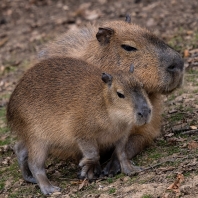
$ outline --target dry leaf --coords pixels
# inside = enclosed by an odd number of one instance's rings
[[[81,16],[88,20],[93,20],[99,18],[100,14],[100,11],[98,10],[89,10],[89,9],[91,5],[91,3],[85,3],[81,4],[77,11],[74,13],[74,16]]]
[[[189,50],[185,49],[187,50],[184,50],[184,58],[189,57]]]
[[[189,30],[186,32],[188,35],[192,35],[193,33],[194,32]]]
[[[198,147],[198,143],[196,141],[192,141],[188,143],[188,149],[192,150],[193,149],[197,149]]]
[[[159,171],[166,172],[167,171],[171,171],[175,169],[175,167],[163,167],[159,168]]]
[[[173,109],[174,110],[169,110],[168,112],[169,114],[173,114],[179,112],[177,110]]]
[[[4,46],[7,42],[8,40],[7,36],[5,39],[4,37],[1,41],[0,39],[0,47]]]
[[[183,174],[179,173],[177,175],[176,181],[175,179],[174,183],[173,183],[166,189],[171,190],[173,190],[176,194],[176,196],[179,196],[180,194],[180,189],[179,189],[181,184],[184,180],[184,178]]]
[[[81,4],[74,14],[74,16],[78,16],[83,15],[83,13],[87,10],[88,10],[91,5],[91,3],[84,3],[82,4]]]
[[[167,140],[170,144],[171,143],[184,142],[186,140],[184,138],[180,138],[172,137]]]
[[[162,198],[168,198],[170,193],[164,193],[162,196]]]
[[[85,19],[89,20],[93,20],[99,18],[99,13],[95,10],[91,11],[87,10],[84,15]]]
[[[57,192],[59,191],[53,193],[52,192],[51,197],[53,196],[56,196],[61,194],[61,192]]]
[[[174,133],[168,133],[170,134],[166,134],[165,137],[170,137],[174,136]]]
[[[190,126],[191,131],[192,130],[196,130],[198,128],[195,126]]]
[[[85,187],[88,186],[89,183],[87,179],[85,178],[79,186],[78,190],[81,190],[85,185]]]

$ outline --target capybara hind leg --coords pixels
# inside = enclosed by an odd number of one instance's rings
[[[15,154],[17,155],[17,159],[19,164],[20,170],[21,168],[22,175],[25,181],[33,183],[36,183],[36,179],[33,176],[29,168],[28,163],[28,151],[24,143],[25,142],[19,141],[21,142],[17,142],[14,147]]]
[[[112,177],[121,172],[121,168],[120,163],[118,159],[116,154],[114,153],[113,153],[109,162],[107,163],[102,172],[102,175]]]
[[[148,137],[147,140],[144,136],[144,133],[143,135],[137,134],[132,134],[129,138],[127,143],[126,146],[126,151],[128,159],[131,159],[141,152],[142,152],[144,148],[150,144],[151,144],[152,140],[151,138],[150,142]]]
[[[46,174],[45,167],[45,161],[47,157],[48,151],[47,153],[47,148],[45,148],[42,144],[42,146],[38,144],[33,143],[35,144],[27,150],[29,150],[29,156],[28,161],[29,167],[33,175],[36,179],[43,194],[47,195],[55,192],[60,191],[60,188],[52,185],[48,179]]]
[[[79,164],[80,167],[82,167],[79,177],[81,178],[85,178],[92,179],[96,176],[96,177],[100,175],[101,170],[99,160],[99,155],[97,143],[92,141],[84,140],[80,140],[78,144],[80,148],[81,152],[82,150],[83,157],[81,160]]]

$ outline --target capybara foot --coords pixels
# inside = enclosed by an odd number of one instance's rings
[[[49,195],[55,192],[60,192],[61,189],[59,187],[51,185],[46,185],[48,186],[44,185],[46,186],[40,186],[40,188],[43,194],[45,195]]]
[[[78,175],[79,179],[83,179],[86,178],[90,180],[94,179],[99,177],[101,172],[101,168],[99,163],[95,163],[97,164],[88,164],[84,165]]]
[[[108,163],[107,163],[102,172],[102,176],[107,176],[112,177],[120,173],[121,172],[121,168],[120,163],[116,156],[112,156],[112,157]]]

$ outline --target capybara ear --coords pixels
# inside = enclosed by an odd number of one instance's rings
[[[105,73],[102,73],[102,78],[103,82],[104,82],[110,86],[111,86],[113,77],[109,74]]]
[[[99,41],[101,45],[105,45],[109,43],[110,43],[110,39],[112,35],[113,35],[115,31],[113,29],[106,27],[103,28],[99,27],[99,29],[96,35],[97,40]]]
[[[128,14],[126,14],[126,16],[125,21],[129,23],[131,23],[131,16]]]
[[[134,66],[135,65],[131,64],[129,72],[132,73],[134,72]]]

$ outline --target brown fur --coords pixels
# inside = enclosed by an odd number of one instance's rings
[[[105,73],[102,74],[102,70],[83,61],[72,58],[52,58],[39,63],[25,73],[12,94],[7,109],[7,120],[11,130],[17,134],[19,138],[19,142],[15,145],[15,150],[24,179],[30,182],[38,182],[41,189],[44,194],[49,194],[59,189],[58,187],[52,186],[46,176],[44,165],[48,154],[57,148],[63,150],[66,158],[70,157],[83,156],[79,164],[82,168],[80,177],[84,177],[93,178],[94,172],[98,170],[99,164],[99,150],[115,144],[116,153],[121,164],[122,172],[129,174],[133,171],[133,167],[130,163],[125,152],[125,145],[133,125],[141,126],[150,121],[151,115],[151,104],[142,86],[129,71],[125,72],[121,71],[114,74],[112,70],[113,77]]]
[[[126,147],[128,155],[130,159],[137,154],[142,151],[142,149],[152,143],[155,138],[160,134],[161,123],[162,103],[161,94],[168,94],[182,85],[184,69],[183,66],[183,61],[180,55],[174,50],[146,29],[140,27],[134,24],[128,23],[130,18],[128,16],[127,22],[121,21],[116,21],[106,22],[99,25],[89,25],[85,28],[78,31],[72,31],[65,34],[60,37],[55,41],[47,45],[45,49],[39,54],[40,58],[45,59],[46,57],[61,56],[67,56],[80,58],[102,68],[106,71],[110,71],[113,69],[118,69],[127,70],[130,65],[134,64],[135,68],[134,72],[140,81],[143,83],[144,87],[149,95],[150,100],[153,106],[153,117],[151,122],[144,126],[132,129],[130,137]],[[138,50],[128,52],[121,47],[123,44],[131,46]],[[105,27],[106,30],[103,35],[102,33]]]

